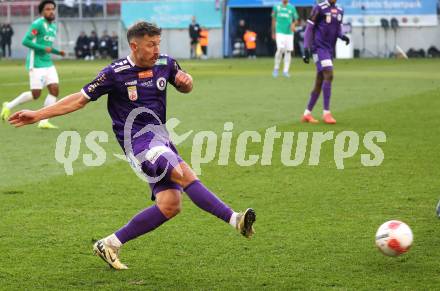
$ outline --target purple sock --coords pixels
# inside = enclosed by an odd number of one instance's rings
[[[157,205],[155,205],[145,209],[132,218],[130,222],[115,233],[116,236],[123,244],[137,237],[153,230],[168,220],[163,214],[160,210]]]
[[[192,201],[199,207],[204,210],[214,215],[228,223],[233,213],[233,211],[223,202],[214,194],[207,189],[199,180],[196,180],[184,189],[184,190]]]
[[[329,81],[323,81],[322,89],[323,91],[324,106],[324,110],[329,110],[330,106],[331,88],[331,82]]]
[[[315,92],[316,91],[312,91],[310,95],[310,98],[307,108],[309,111],[312,111],[318,99],[320,94]]]

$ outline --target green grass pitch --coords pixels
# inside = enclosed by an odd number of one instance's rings
[[[363,167],[359,154],[367,152],[362,146],[354,157],[345,160],[345,170],[337,170],[333,158],[333,141],[323,144],[319,166],[310,166],[306,162],[296,167],[286,167],[280,161],[281,139],[275,140],[272,166],[239,167],[231,155],[228,166],[219,166],[216,159],[202,167],[201,180],[236,210],[252,207],[257,211],[256,236],[251,240],[246,240],[224,223],[200,210],[186,196],[182,213],[155,231],[129,243],[123,248],[121,258],[131,269],[116,273],[91,253],[92,241],[114,232],[140,210],[151,205],[149,188],[135,176],[127,164],[112,155],[121,153],[111,131],[111,122],[106,112],[106,97],[78,112],[51,120],[62,130],[41,131],[34,126],[16,129],[4,123],[0,127],[0,289],[27,290],[38,288],[58,290],[74,289],[211,290],[297,289],[432,290],[439,288],[440,221],[435,215],[435,206],[440,196],[440,81],[440,60],[337,60],[331,110],[338,121],[336,126],[300,124],[299,120],[307,101],[314,77],[314,68],[294,59],[291,79],[271,78],[272,59],[242,60],[184,61],[180,64],[195,78],[195,88],[192,94],[183,95],[170,88],[168,99],[168,118],[175,117],[181,120],[177,132],[211,130],[221,135],[225,121],[234,121],[234,141],[242,130],[254,130],[264,133],[265,129],[274,126],[281,132],[328,132],[355,131],[362,137],[367,131],[384,131],[388,140],[381,145],[385,159],[379,167]],[[409,224],[414,234],[414,244],[409,253],[397,258],[384,257],[374,246],[374,236],[378,226],[389,219],[400,219]],[[66,61],[56,63],[60,75],[61,95],[75,92],[92,79],[106,63]],[[74,174],[68,177],[54,157],[56,139],[63,129],[78,131],[82,138],[80,157],[73,165]],[[28,79],[23,62],[0,62],[0,103],[9,100],[28,88]],[[94,129],[109,132],[109,142],[102,144],[107,154],[107,162],[101,167],[84,167],[81,154],[90,153],[84,142],[85,136]],[[186,142],[178,147],[181,155],[189,161],[191,156],[191,142]],[[261,154],[263,144],[253,143],[247,148],[250,154]],[[43,102],[45,91],[40,100],[18,108],[39,108]],[[320,98],[314,117],[320,117],[322,102]]]

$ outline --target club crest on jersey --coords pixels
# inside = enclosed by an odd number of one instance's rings
[[[131,86],[127,87],[128,96],[131,101],[136,101],[138,98],[137,87],[135,86]]]
[[[159,79],[158,77],[156,84],[158,89],[161,91],[165,90],[166,86],[167,86],[167,82],[165,78],[164,77],[160,77]]]
[[[152,70],[146,70],[148,71],[143,71],[138,73],[138,78],[141,79],[146,79],[151,78],[153,77],[153,73]]]

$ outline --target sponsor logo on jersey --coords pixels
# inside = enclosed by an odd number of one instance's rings
[[[32,29],[31,34],[32,32],[32,35],[36,36],[38,34],[38,30],[36,29]]]
[[[126,60],[124,60],[120,62],[115,62],[114,65],[113,63],[111,67],[114,68],[118,66],[122,66],[127,64],[129,62]]]
[[[146,70],[148,71],[143,71],[138,73],[138,78],[141,79],[146,79],[151,78],[153,77],[153,73],[152,70]]]
[[[165,146],[155,146],[148,151],[145,156],[147,160],[148,161],[153,164],[155,163],[160,156],[168,152],[172,152],[171,149]]]
[[[87,91],[90,93],[94,92],[96,88],[103,84],[103,83],[106,79],[106,75],[104,73],[100,75],[98,75],[98,76],[94,82],[88,86]]]
[[[127,87],[128,96],[131,101],[136,101],[138,99],[137,88],[136,86],[131,86]]]
[[[331,13],[335,13],[334,14],[338,13],[338,9],[336,8],[332,8],[331,11]]]
[[[137,80],[132,80],[134,81],[125,82],[125,85],[128,86],[133,86],[137,85]]]
[[[156,65],[167,65],[167,58],[161,58],[157,60],[155,64]]]
[[[167,82],[165,78],[164,77],[160,77],[159,79],[158,77],[156,84],[158,89],[161,91],[165,90],[166,86],[167,86]]]
[[[119,67],[113,70],[117,73],[127,69],[131,67],[130,65],[124,65],[126,66]]]
[[[51,36],[45,35],[43,39],[48,42],[54,42],[55,41],[55,37]]]
[[[144,82],[143,82],[139,84],[140,86],[150,88],[154,86],[153,80],[149,80]]]

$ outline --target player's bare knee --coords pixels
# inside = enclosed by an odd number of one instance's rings
[[[324,80],[328,82],[332,82],[333,80],[333,71],[331,70],[326,70],[328,71],[324,71]]]
[[[52,85],[48,85],[48,90],[51,95],[57,97],[59,94],[59,88],[57,84],[50,84]]]
[[[41,95],[41,90],[32,90],[32,96],[34,100],[38,99]]]
[[[158,193],[156,195],[156,203],[158,207],[163,214],[163,215],[169,219],[175,216],[180,213],[182,206],[182,195],[180,191],[176,190],[169,189]]]
[[[157,204],[159,208],[163,215],[169,219],[177,215],[181,212],[182,206],[181,207],[181,202],[175,202],[166,201],[162,202],[158,202]]]

